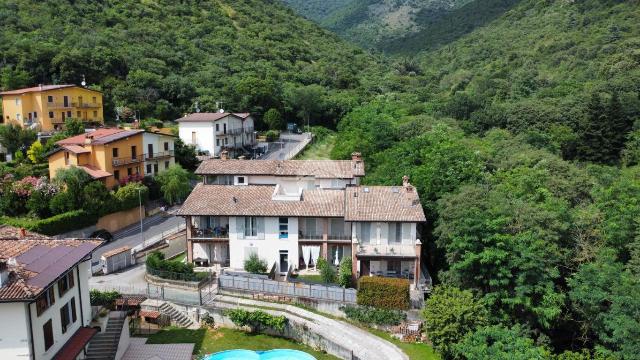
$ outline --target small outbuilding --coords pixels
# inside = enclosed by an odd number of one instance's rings
[[[104,253],[101,257],[101,262],[103,274],[107,274],[115,272],[129,267],[135,264],[134,256],[133,258],[131,251],[131,247],[127,246],[117,248]]]

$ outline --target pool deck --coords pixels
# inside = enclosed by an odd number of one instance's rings
[[[191,360],[194,344],[146,344],[146,338],[131,338],[129,347],[123,356],[121,360]]]

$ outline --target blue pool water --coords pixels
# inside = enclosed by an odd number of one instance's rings
[[[204,360],[316,360],[316,358],[306,353],[300,351],[287,349],[273,349],[275,350],[263,351],[239,350],[231,350],[219,352],[205,357]]]

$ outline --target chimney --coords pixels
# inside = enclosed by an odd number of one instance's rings
[[[39,89],[42,90],[43,90],[43,84],[39,84]]]
[[[362,156],[360,152],[354,152],[350,155],[352,156],[352,161],[358,162],[362,162]]]
[[[4,287],[9,281],[9,270],[8,265],[6,260],[2,259],[1,261],[0,259],[0,288]]]
[[[229,159],[229,155],[227,150],[224,150],[220,152],[220,159],[223,160],[227,160]]]
[[[402,177],[403,186],[404,188],[407,193],[409,193],[413,192],[414,187],[410,184],[409,179],[410,178],[406,175]]]

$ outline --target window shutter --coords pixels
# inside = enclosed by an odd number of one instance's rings
[[[74,275],[73,271],[70,271],[68,275],[69,277],[69,289],[73,288],[75,284],[74,279]]]
[[[239,239],[244,239],[245,237],[245,217],[236,217],[236,230]]]
[[[264,221],[264,217],[258,217],[257,220],[257,234],[258,238],[264,238],[264,232],[265,232],[264,228],[265,224]]]
[[[50,318],[43,326],[43,331],[45,346],[45,351],[49,349],[53,344],[54,341],[53,336],[52,321]]]
[[[68,319],[68,310],[66,305],[61,308],[60,309],[60,313],[61,323],[62,333],[66,333],[67,329]]]
[[[75,298],[72,298],[70,302],[71,306],[72,322],[74,324],[77,319],[77,315],[76,311]]]

